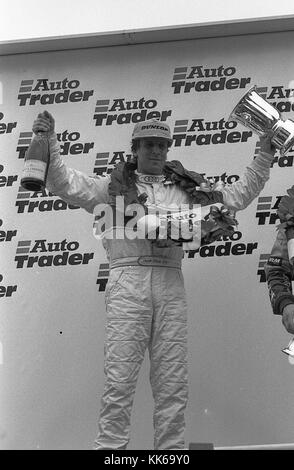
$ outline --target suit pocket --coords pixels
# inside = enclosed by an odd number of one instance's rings
[[[124,268],[116,268],[111,271],[110,274],[107,285],[105,293],[105,299],[107,300],[110,294],[114,294],[119,288],[119,282],[122,277],[124,272]]]

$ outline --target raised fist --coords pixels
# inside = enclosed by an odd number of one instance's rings
[[[266,136],[262,136],[264,137],[260,137],[260,151],[262,151],[272,155],[272,156],[275,154],[276,150],[276,148],[272,145],[270,137]]]
[[[35,134],[39,132],[44,132],[48,135],[51,135],[54,131],[55,125],[55,121],[53,117],[48,111],[44,111],[43,113],[39,113],[33,124],[32,129]]]

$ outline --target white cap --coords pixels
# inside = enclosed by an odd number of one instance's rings
[[[151,119],[149,120],[140,122],[135,125],[132,135],[133,140],[142,138],[151,137],[159,137],[168,140],[171,144],[173,140],[171,134],[169,125],[160,121],[156,119]]]

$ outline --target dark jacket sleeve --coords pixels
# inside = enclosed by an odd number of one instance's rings
[[[265,270],[270,299],[274,315],[281,315],[284,307],[289,304],[294,304],[294,298],[292,291],[293,268],[289,261],[286,236],[281,229],[278,234],[270,255],[265,266]]]

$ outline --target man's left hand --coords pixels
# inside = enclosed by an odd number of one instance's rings
[[[272,145],[271,138],[267,136],[263,136],[265,137],[260,137],[260,151],[270,154],[271,154],[273,157],[276,151],[276,148]]]

